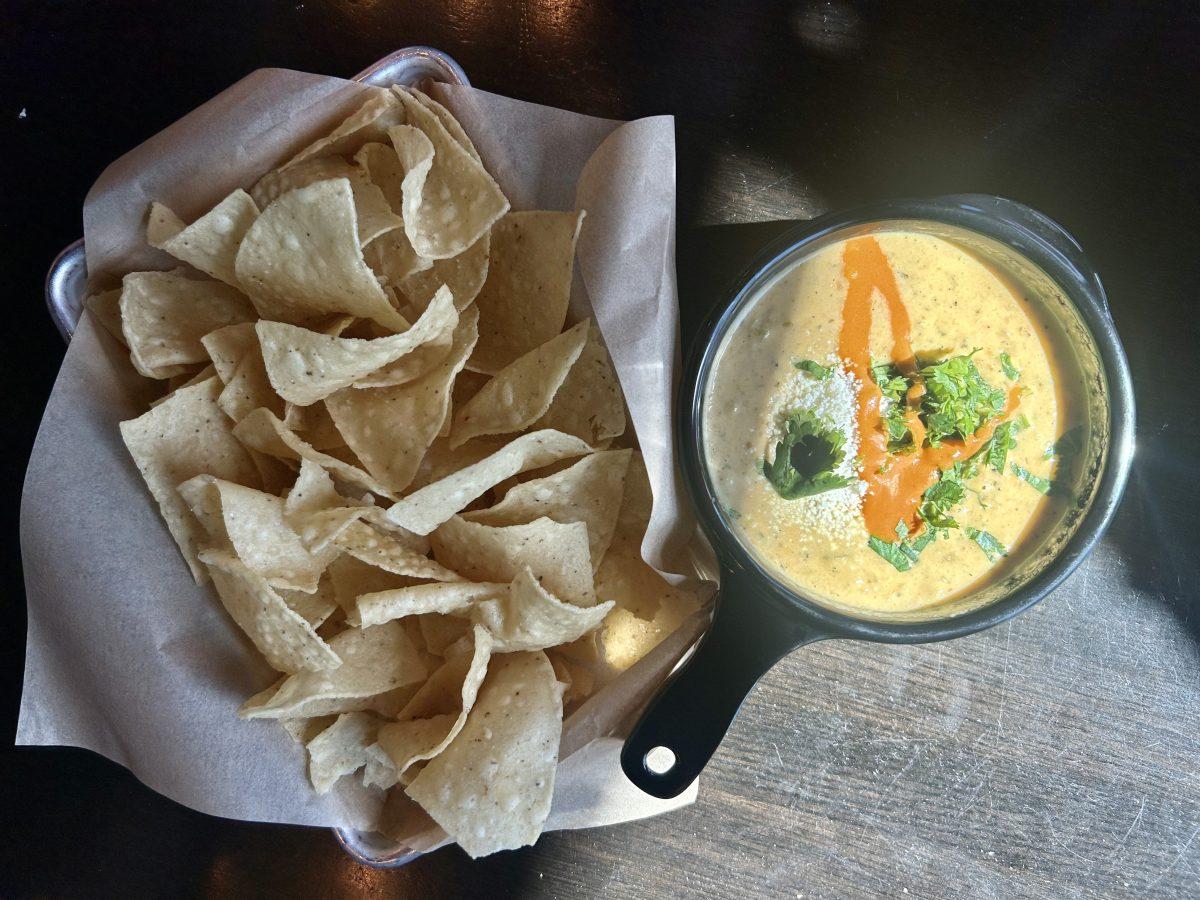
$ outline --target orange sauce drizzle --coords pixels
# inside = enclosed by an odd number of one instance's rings
[[[843,272],[849,284],[843,310],[842,325],[839,337],[839,354],[859,383],[857,417],[863,480],[868,484],[862,510],[868,532],[884,540],[894,541],[896,524],[902,520],[913,533],[921,526],[916,513],[924,492],[934,483],[938,472],[976,453],[991,436],[997,424],[1013,412],[1019,403],[1018,387],[1009,390],[1005,410],[966,441],[946,440],[937,448],[923,446],[926,431],[917,414],[924,389],[919,379],[912,380],[919,367],[910,343],[911,323],[888,259],[873,236],[849,240],[843,254]],[[887,435],[881,411],[882,394],[871,373],[870,335],[872,320],[872,296],[877,290],[886,302],[893,338],[892,361],[913,383],[906,397],[905,421],[913,436],[915,451],[891,455],[887,449]]]

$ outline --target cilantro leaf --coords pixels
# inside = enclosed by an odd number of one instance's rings
[[[913,441],[905,420],[905,399],[911,384],[893,363],[874,363],[872,367],[872,377],[876,382],[886,402],[882,418],[887,431],[889,452],[898,452],[909,448]]]
[[[821,381],[825,380],[832,376],[833,372],[832,368],[824,366],[811,359],[797,360],[793,363],[794,367],[808,374]]]
[[[899,545],[886,542],[871,534],[868,540],[868,546],[900,572],[911,570],[913,560],[901,550]]]
[[[929,446],[938,447],[944,439],[955,437],[965,440],[971,436],[985,423],[1003,411],[1006,398],[1004,391],[992,388],[981,376],[970,356],[951,357],[941,362],[923,367],[921,373],[925,387],[922,408]]]
[[[968,526],[964,530],[967,536],[981,548],[989,560],[993,562],[999,558],[1007,555],[1007,550],[1001,542],[988,532]]]
[[[895,529],[895,532],[900,539],[903,540],[909,535],[909,529],[905,521],[902,519],[897,522]]]
[[[965,490],[954,468],[942,472],[937,482],[925,491],[918,509],[918,515],[932,528],[955,528],[959,525],[950,514],[950,510],[965,498]]]
[[[1001,473],[1005,472],[1005,465],[1009,451],[1015,448],[1017,444],[1015,436],[1024,426],[1021,420],[1009,420],[997,426],[991,438],[987,441],[982,449],[986,450],[985,457],[987,464],[997,472]]]
[[[835,474],[834,470],[842,461],[845,438],[841,431],[828,427],[810,410],[795,410],[786,419],[784,436],[776,445],[774,459],[770,461],[764,458],[761,463],[763,473],[781,497],[791,499],[810,496],[851,484],[849,478]]]
[[[1054,486],[1049,479],[1034,474],[1025,468],[1014,463],[1010,465],[1012,473],[1025,481],[1041,493],[1045,494],[1049,494]]]
[[[918,554],[920,553],[941,534],[946,534],[944,530],[932,527],[927,527],[923,533],[909,544],[912,551]]]
[[[1020,375],[1020,370],[1015,367],[1011,358],[1007,352],[1002,352],[999,357],[1002,369],[1006,377],[1014,381],[1019,379]]]

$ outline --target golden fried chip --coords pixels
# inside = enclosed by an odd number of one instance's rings
[[[596,603],[586,525],[581,522],[561,524],[544,517],[524,525],[497,527],[476,524],[454,516],[430,535],[435,559],[467,578],[481,582],[510,582],[527,567],[555,595],[579,606],[592,606]]]
[[[560,523],[581,521],[586,524],[593,568],[597,567],[604,556],[612,539],[622,501],[626,474],[630,461],[632,450],[614,450],[590,454],[562,471],[515,485],[505,495],[501,502],[489,508],[463,513],[462,518],[472,522],[494,526],[524,524],[543,516]]]
[[[292,718],[304,712],[309,716],[328,714],[329,710],[310,713],[313,701],[369,698],[421,680],[427,675],[416,648],[398,623],[390,622],[365,629],[348,629],[329,640],[329,647],[342,659],[342,665],[335,669],[321,672],[302,672],[291,675],[269,696],[255,695],[237,713],[243,718]]]
[[[538,838],[550,809],[562,726],[562,689],[545,654],[541,652],[503,654],[494,660],[465,725],[455,739],[423,768],[406,790],[472,857],[531,844]]]
[[[421,91],[413,87],[408,87],[408,93],[429,110],[434,113],[450,135],[476,160],[480,160],[480,156],[472,141],[456,118],[442,105]]]
[[[444,663],[399,714],[399,723],[382,726],[377,737],[379,745],[391,758],[400,777],[414,763],[433,758],[445,748],[461,730],[475,701],[479,688],[485,677],[492,654],[493,640],[485,628],[475,627],[472,632],[473,652],[453,656]],[[437,725],[414,726],[407,723],[437,717]]]
[[[275,392],[270,382],[261,353],[256,346],[252,346],[242,358],[218,399],[218,405],[236,423],[258,408],[266,408],[279,417],[284,414],[284,402]]]
[[[120,306],[121,288],[115,288],[110,290],[92,294],[85,298],[84,305],[91,313],[105,330],[124,346],[128,347],[122,328]]]
[[[241,293],[221,282],[189,278],[182,268],[169,272],[138,272],[125,275],[119,302],[124,339],[130,350],[131,361],[140,374],[153,378],[166,378],[180,373],[182,367],[205,362],[209,357],[201,341],[208,333],[221,327],[254,319],[254,310]]]
[[[342,713],[334,723],[306,743],[309,760],[309,777],[318,794],[327,793],[342,776],[354,773],[376,759],[370,749],[375,743],[375,737],[382,720],[366,712]],[[386,774],[373,772],[373,781],[381,777],[386,781]]]
[[[593,324],[589,329],[587,343],[555,395],[546,413],[533,427],[554,429],[577,436],[595,446],[624,433],[626,425],[625,405],[620,385],[598,328]]]
[[[320,157],[310,159],[281,170],[276,170],[263,177],[252,190],[253,197],[261,209],[265,209],[278,198],[290,191],[322,181],[345,177],[350,183],[356,215],[356,230],[360,243],[365,246],[387,232],[402,230],[403,222],[392,210],[380,188],[370,182],[361,170],[336,157]]]
[[[311,445],[315,450],[324,451],[345,447],[345,440],[334,424],[323,402],[319,401],[307,406],[302,406],[285,402],[283,420],[284,424],[302,440]]]
[[[544,649],[573,641],[598,628],[614,605],[611,600],[588,608],[562,602],[543,587],[530,569],[525,568],[513,579],[508,592],[495,598],[482,600],[471,607],[471,617],[474,622],[487,628],[496,640],[495,652],[508,652]]]
[[[500,583],[482,583],[458,581],[426,584],[360,595],[357,600],[359,620],[364,626],[421,614],[432,613],[446,614],[466,611],[483,599],[493,599],[508,592],[508,586]]]
[[[317,451],[288,429],[279,418],[266,409],[258,409],[243,418],[234,428],[234,434],[245,446],[259,452],[287,460],[309,459],[348,482],[384,497],[392,497],[391,492],[366,472],[356,466],[328,454]]]
[[[340,494],[326,471],[312,460],[304,459],[297,477],[284,503],[284,518],[290,528],[296,532],[304,546],[311,552],[320,552],[348,527],[363,515],[367,503]]]
[[[224,551],[206,550],[199,557],[205,564],[225,608],[273,668],[286,673],[331,670],[343,664],[337,653],[317,635],[311,623],[290,607],[265,579],[245,566],[238,558]]]
[[[480,341],[471,361],[470,368],[493,374],[529,351],[551,339],[563,329],[570,295],[575,245],[585,213],[527,211],[509,213],[497,222],[492,230],[487,278],[476,299],[481,314]]]
[[[543,430],[518,437],[491,455],[410,494],[388,509],[387,516],[394,522],[418,534],[426,534],[464,508],[494,485],[520,472],[541,467],[561,459],[587,454],[591,448],[576,438],[553,431]]]
[[[357,625],[358,618],[357,598],[363,595],[408,587],[421,583],[419,579],[394,574],[362,562],[348,555],[343,555],[330,564],[328,572],[334,591],[334,599],[347,615],[347,622]]]
[[[322,575],[316,591],[312,593],[284,589],[277,591],[291,609],[298,614],[315,629],[320,627],[339,608],[335,598],[332,581],[327,573]]]
[[[406,172],[403,194],[403,215],[406,232],[413,247],[423,258],[444,259],[458,255],[476,242],[510,206],[496,183],[483,167],[446,129],[440,118],[398,85],[394,90],[404,106],[409,126],[394,126],[389,133]],[[428,159],[423,147],[414,153],[412,132],[419,130],[428,141],[433,156]],[[424,169],[426,174],[420,179],[408,177]]]
[[[260,214],[240,245],[236,261],[237,277],[263,318],[298,324],[310,323],[328,314],[342,313],[370,319],[399,332],[408,328],[408,322],[394,309],[363,257],[353,193],[349,179],[341,178],[317,182],[283,195]]]
[[[258,342],[253,321],[247,321],[214,330],[201,338],[201,342],[217,373],[223,383],[228,384],[233,378],[239,364],[248,352],[256,348]]]
[[[147,231],[147,243],[213,277],[235,287],[239,286],[235,270],[235,260],[239,245],[259,214],[259,207],[245,191],[238,188],[208,212],[190,225],[186,225],[168,207],[154,202],[150,210]]]
[[[448,582],[462,581],[462,577],[389,535],[377,531],[361,521],[353,521],[334,538],[333,543],[338,549],[363,562],[397,575]]]
[[[587,339],[588,322],[584,321],[523,355],[502,369],[466,403],[455,411],[450,446],[457,447],[473,437],[521,431],[530,426],[547,412],[556,393],[579,356]]]
[[[220,534],[227,538],[234,553],[252,571],[266,579],[270,586],[313,593],[316,589],[322,573],[337,554],[337,549],[328,548],[314,553],[306,549],[298,534],[288,526],[284,516],[285,499],[211,476],[198,476],[179,486],[181,496],[190,501],[194,499],[194,489],[199,485],[211,485],[216,491],[223,530]],[[203,506],[193,508],[194,515],[204,523],[213,537],[218,533],[216,526],[212,524],[210,500],[206,499]]]
[[[135,419],[120,424],[122,437],[184,558],[197,581],[203,581],[205,571],[197,557],[198,548],[204,539],[203,529],[176,490],[176,486],[198,474],[207,473],[233,481],[259,484],[258,470],[244,448],[233,436],[229,422],[216,403],[222,382],[213,377],[197,385],[179,390],[163,403]]]
[[[325,400],[331,417],[351,448],[374,478],[393,492],[400,492],[410,483],[427,449],[433,441],[447,415],[452,383],[474,346],[477,335],[477,312],[471,307],[460,316],[450,351],[433,369],[421,377],[397,386],[362,390],[346,387]]]
[[[433,261],[430,266],[414,270],[399,281],[398,285],[403,295],[414,309],[423,309],[440,286],[446,285],[454,295],[456,306],[461,310],[475,300],[485,282],[488,273],[490,242],[490,232],[485,232],[475,243],[461,253],[451,258]]]
[[[430,341],[450,338],[459,318],[449,291],[442,288],[415,324],[400,334],[369,340],[334,336],[279,322],[258,321],[256,329],[270,381],[281,397],[302,407],[314,403],[417,350]]]
[[[281,168],[286,169],[304,160],[316,157],[341,156],[351,156],[364,144],[370,141],[386,141],[388,127],[406,122],[406,115],[398,97],[392,91],[382,88],[369,87],[365,89],[367,97],[363,105],[336,127],[331,133],[316,140],[298,153]]]

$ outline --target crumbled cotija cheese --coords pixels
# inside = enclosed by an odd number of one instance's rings
[[[861,506],[867,484],[858,478],[857,460],[859,441],[856,419],[859,383],[846,369],[842,362],[832,356],[821,363],[833,369],[832,376],[820,380],[798,369],[771,398],[770,415],[772,430],[768,443],[768,453],[773,454],[776,443],[782,436],[787,415],[798,408],[810,410],[829,426],[842,432],[845,438],[843,458],[835,472],[855,480],[844,488],[787,501],[773,494],[771,500],[772,524],[779,529],[799,528],[824,535],[834,541],[860,538],[862,529]]]

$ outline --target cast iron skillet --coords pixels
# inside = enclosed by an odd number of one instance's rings
[[[1134,400],[1128,367],[1098,275],[1072,237],[1057,223],[1021,204],[991,196],[959,195],[926,200],[889,202],[824,216],[788,231],[762,252],[703,325],[688,358],[680,388],[676,440],[682,471],[700,523],[718,556],[721,574],[714,621],[698,648],[651,702],[623,746],[621,761],[626,776],[644,792],[662,798],[676,797],[696,778],[717,748],[749,691],[763,674],[792,649],[817,640],[839,638],[894,643],[938,641],[967,635],[1000,623],[1031,607],[1058,586],[1090,552],[1114,515],[1126,482],[1134,447]],[[1090,332],[1094,385],[1105,401],[1098,432],[1104,445],[1095,450],[1089,493],[1074,510],[1073,533],[1047,553],[1035,572],[991,602],[936,617],[883,619],[859,617],[834,610],[775,581],[735,537],[715,496],[703,459],[701,419],[705,385],[724,335],[758,287],[817,244],[881,222],[921,223],[965,231],[1022,258],[1058,287],[1058,303],[1067,310],[1084,342]]]

